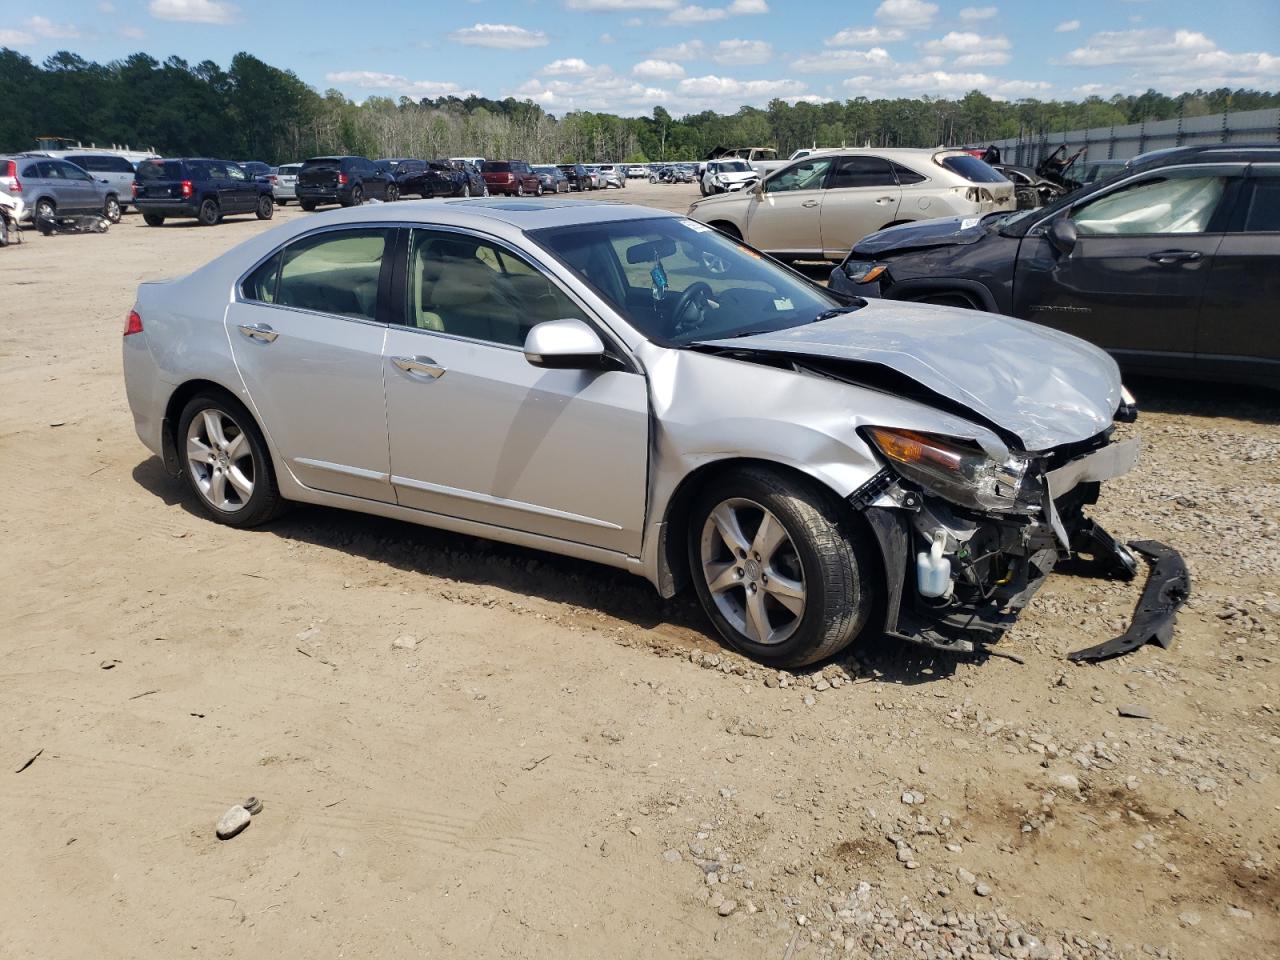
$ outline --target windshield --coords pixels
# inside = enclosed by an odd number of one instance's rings
[[[723,161],[718,163],[717,168],[718,172],[727,173],[747,172],[751,169],[745,161],[737,160],[739,161]]]
[[[973,183],[998,183],[1007,182],[1005,177],[998,171],[980,159],[967,154],[962,154],[944,157],[941,162],[944,167],[952,172]]]
[[[830,293],[701,223],[682,218],[667,217],[574,225],[533,231],[528,235],[560,260],[647,338],[663,345],[681,345],[783,329],[809,323],[836,310],[848,309]]]

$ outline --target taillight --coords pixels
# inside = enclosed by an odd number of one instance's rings
[[[515,175],[509,172],[506,175],[506,181],[510,182],[515,180]]]
[[[273,185],[277,182],[278,178],[276,175],[267,175],[266,179]]]
[[[183,180],[181,183],[181,196],[185,199],[190,199],[193,195],[193,185],[191,180]]]
[[[123,333],[124,337],[144,331],[141,318],[137,311],[131,310],[127,318]]]
[[[16,162],[12,160],[8,161],[5,175],[10,182],[9,189],[12,193],[20,193],[22,190],[22,186],[18,178],[16,166]]]
[[[340,172],[338,175],[338,186],[345,186],[348,182],[348,178],[346,174]]]
[[[136,181],[131,183],[131,189],[133,198],[136,199],[138,195],[138,187]]]

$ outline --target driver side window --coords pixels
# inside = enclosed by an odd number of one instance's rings
[[[1221,199],[1227,178],[1220,176],[1155,176],[1115,190],[1074,210],[1070,215],[1080,235],[1119,235],[1194,234],[1206,232]]]
[[[814,160],[806,160],[787,168],[765,181],[765,192],[770,193],[822,189],[828,173],[834,161],[831,157]]]

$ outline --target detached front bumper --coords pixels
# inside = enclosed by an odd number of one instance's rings
[[[969,653],[999,641],[1055,569],[1061,567],[1074,573],[1128,581],[1139,574],[1136,553],[1149,561],[1148,579],[1130,628],[1117,638],[1069,654],[1071,660],[1094,661],[1121,655],[1151,642],[1169,648],[1177,612],[1190,593],[1190,576],[1178,552],[1152,540],[1120,545],[1083,511],[1097,501],[1101,483],[1129,470],[1136,459],[1136,441],[1102,446],[1066,460],[1044,475],[1048,494],[1041,515],[981,514],[957,508],[937,497],[897,479],[889,470],[882,471],[850,499],[869,521],[883,555],[887,577],[886,633],[905,641],[952,653]],[[951,586],[945,597],[927,598],[919,592],[917,560],[940,535],[949,546],[946,558],[951,565]]]

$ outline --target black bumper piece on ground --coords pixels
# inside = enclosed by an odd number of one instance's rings
[[[1189,572],[1181,556],[1173,549],[1155,541],[1135,541],[1128,545],[1146,559],[1151,568],[1131,625],[1125,633],[1106,642],[1070,653],[1068,659],[1074,661],[1100,661],[1128,653],[1152,642],[1167,650],[1172,644],[1174,623],[1177,612],[1189,596],[1190,584]]]

